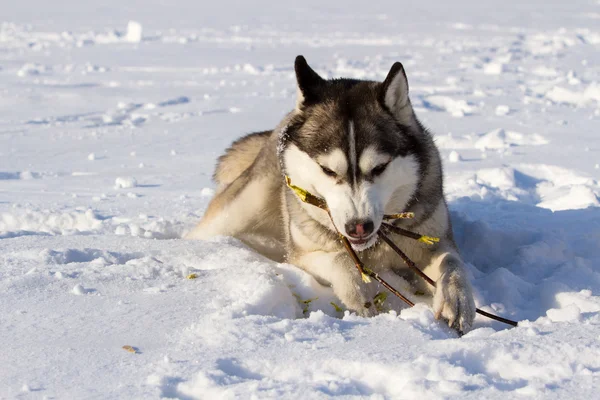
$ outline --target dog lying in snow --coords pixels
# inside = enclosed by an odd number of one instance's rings
[[[192,239],[204,239],[220,235],[234,236],[272,259],[283,259],[304,269],[322,283],[330,286],[347,308],[366,317],[378,312],[371,304],[378,287],[364,282],[338,238],[338,231],[348,239],[365,264],[394,286],[405,283],[400,277],[406,270],[401,260],[387,245],[378,241],[377,232],[381,226],[384,214],[413,211],[415,218],[394,222],[400,227],[441,237],[440,243],[432,246],[414,242],[402,236],[392,235],[394,241],[437,285],[433,292],[433,306],[436,317],[443,317],[453,327],[462,332],[469,331],[475,315],[475,305],[464,265],[454,241],[443,189],[442,165],[431,135],[417,119],[408,96],[408,84],[404,69],[400,63],[394,64],[383,82],[348,79],[323,79],[310,67],[301,55],[295,61],[298,95],[296,106],[274,130],[253,133],[236,140],[219,159],[214,176],[218,188],[201,221],[187,236]],[[286,185],[285,176],[298,186],[326,200],[332,218],[323,210],[300,201]]]

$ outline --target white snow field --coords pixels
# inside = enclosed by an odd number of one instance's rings
[[[414,399],[597,398],[600,388],[600,103],[600,0],[587,0],[370,2],[362,0],[277,2],[110,0],[101,2],[23,0],[3,3],[0,19],[0,399],[322,399],[327,398]],[[324,76],[382,80],[395,60],[407,69],[413,104],[420,119],[435,133],[445,164],[447,192],[457,241],[470,271],[479,308],[519,321],[516,329],[478,316],[473,330],[462,338],[435,319],[425,298],[414,308],[366,319],[333,309],[334,295],[296,267],[267,261],[230,237],[205,242],[180,239],[200,218],[214,192],[211,176],[216,159],[231,141],[248,132],[273,128],[295,104],[293,60],[300,53]]]

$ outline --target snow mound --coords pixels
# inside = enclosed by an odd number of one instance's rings
[[[600,103],[600,84],[594,82],[586,86],[588,87],[581,91],[575,91],[561,87],[555,86],[545,94],[548,99],[557,103],[565,103],[578,106],[583,106],[591,102],[595,102]]]
[[[546,66],[536,66],[532,71],[533,74],[541,77],[545,77],[552,78],[557,76],[558,75],[558,71],[554,68],[553,68]]]
[[[448,158],[449,162],[454,163],[460,162],[462,159],[461,155],[456,151],[452,151],[449,155]]]
[[[527,135],[513,131],[507,131],[500,128],[481,135],[479,139],[474,143],[474,147],[479,150],[494,149],[504,149],[512,146],[531,145],[543,145],[549,143],[543,136],[536,134]]]
[[[28,233],[43,233],[57,235],[66,235],[96,231],[102,227],[102,220],[90,209],[85,211],[65,212],[39,211],[24,209],[16,209],[13,211],[0,213],[0,238],[16,236]]]
[[[484,65],[483,70],[484,74],[489,75],[499,75],[503,73],[505,69],[504,64],[496,62],[492,62]]]
[[[35,76],[47,74],[51,71],[50,67],[41,64],[33,63],[26,63],[18,70],[17,75],[21,77],[31,76]]]
[[[115,189],[125,189],[137,187],[137,180],[133,177],[117,177],[115,181]]]
[[[434,95],[436,96],[429,96],[423,99],[423,105],[427,108],[436,111],[446,111],[454,117],[461,117],[470,115],[475,113],[478,111],[477,107],[464,100],[459,100],[446,96]]]
[[[567,169],[545,164],[521,164],[513,167],[489,168],[481,169],[473,174],[464,174],[460,181],[446,183],[447,194],[451,198],[459,198],[465,196],[481,199],[499,198],[512,201],[519,201],[556,211],[600,206],[598,199],[600,187],[596,181],[586,176]]]
[[[139,22],[133,21],[129,21],[127,27],[127,31],[124,39],[129,42],[136,43],[140,42],[142,39],[142,26]]]
[[[177,219],[169,219],[161,217],[154,217],[142,214],[137,217],[115,217],[110,219],[110,225],[112,225],[114,234],[121,236],[141,237],[151,239],[170,239],[181,238],[186,230],[189,229],[188,223]]]
[[[445,135],[435,135],[435,141],[437,146],[442,149],[476,149],[481,151],[490,150],[504,150],[514,146],[537,146],[544,145],[549,143],[548,139],[538,133],[528,134],[498,128],[483,134],[475,135],[455,135],[451,134]]]
[[[547,208],[555,211],[559,210],[580,209],[591,207],[598,207],[600,204],[596,191],[589,187],[584,185],[573,185],[558,192],[545,194],[542,202],[538,203],[539,207]]]
[[[498,105],[495,109],[495,114],[498,116],[504,116],[509,114],[511,110],[509,106],[505,105]]]

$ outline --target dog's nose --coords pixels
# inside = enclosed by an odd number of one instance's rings
[[[356,238],[360,238],[368,236],[372,233],[374,229],[374,225],[373,221],[369,220],[352,220],[345,224],[345,229],[349,236]]]

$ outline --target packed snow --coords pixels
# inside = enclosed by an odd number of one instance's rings
[[[335,397],[384,399],[445,398],[594,398],[600,389],[600,140],[600,2],[587,0],[482,2],[425,0],[418,3],[347,1],[341,4],[309,0],[298,3],[223,0],[218,2],[141,0],[93,2],[24,0],[4,7],[0,26],[0,399],[142,398],[221,399],[237,398],[310,399]],[[293,265],[271,262],[230,237],[193,242],[180,239],[200,219],[215,190],[211,177],[215,161],[228,144],[245,133],[272,128],[295,104],[293,60],[300,53],[324,76],[382,80],[395,60],[403,63],[408,75],[412,103],[420,119],[434,134],[444,162],[447,193],[457,242],[467,263],[479,308],[520,322],[516,329],[478,316],[473,330],[462,337],[434,318],[428,299],[419,297],[416,307],[365,319],[342,309],[333,292]],[[398,289],[414,296],[409,286]]]

